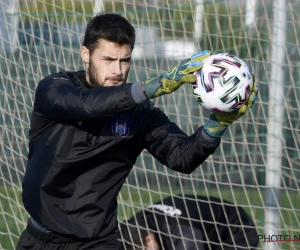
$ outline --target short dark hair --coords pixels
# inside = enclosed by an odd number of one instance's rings
[[[117,14],[112,13],[100,14],[95,16],[88,22],[84,37],[83,46],[87,47],[91,55],[97,46],[99,39],[104,39],[113,42],[117,43],[120,45],[129,44],[133,50],[134,46],[135,40],[135,30],[132,25],[128,21],[128,20],[121,16]]]

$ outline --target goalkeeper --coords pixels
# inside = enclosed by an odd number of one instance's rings
[[[29,148],[28,161],[22,185],[23,190],[22,195],[24,205],[30,216],[27,227],[22,234],[16,249],[53,249],[53,244],[59,249],[117,249],[117,195],[140,153],[145,149],[168,168],[187,174],[191,173],[217,149],[222,134],[230,123],[245,113],[255,100],[256,90],[251,95],[248,103],[232,117],[212,117],[193,134],[188,136],[159,109],[153,106],[151,99],[174,92],[185,83],[194,83],[196,79],[193,73],[201,68],[203,59],[211,55],[210,51],[202,51],[182,61],[169,72],[153,78],[135,83],[127,83],[127,77],[130,69],[132,52],[135,41],[135,31],[132,25],[124,18],[116,14],[101,14],[91,19],[87,26],[80,54],[86,68],[75,72],[67,71],[51,74],[40,81],[36,90],[29,134]]]
[[[144,249],[159,250],[163,249],[168,250],[209,250],[229,250],[256,249],[258,242],[258,234],[253,221],[249,216],[242,208],[224,200],[214,197],[187,195],[180,195],[176,196],[170,196],[149,206],[145,209],[140,211],[133,216],[128,221],[120,222],[119,231],[119,250],[125,250]]]

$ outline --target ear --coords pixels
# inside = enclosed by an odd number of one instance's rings
[[[81,56],[82,60],[86,63],[89,63],[89,58],[90,54],[89,56],[89,51],[85,46],[81,46],[80,51]]]
[[[154,235],[154,234],[151,233],[149,234],[145,237],[145,245],[146,245],[148,249],[155,250],[159,250],[159,247]]]

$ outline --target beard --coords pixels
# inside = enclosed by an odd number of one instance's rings
[[[93,64],[91,60],[89,60],[88,77],[89,75],[89,84],[93,87],[101,86],[104,84],[100,82],[97,79],[97,73],[96,69]]]
[[[89,79],[89,83],[92,87],[103,86],[106,80],[116,80],[120,82],[121,82],[121,84],[125,83],[127,77],[127,75],[125,79],[122,77],[117,77],[119,76],[113,77],[108,77],[104,79],[104,82],[100,82],[97,78],[97,72],[96,68],[90,58],[89,62],[88,73]]]

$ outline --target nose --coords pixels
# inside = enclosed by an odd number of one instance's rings
[[[121,64],[120,62],[116,60],[113,64],[112,71],[112,73],[119,76],[122,75]]]

